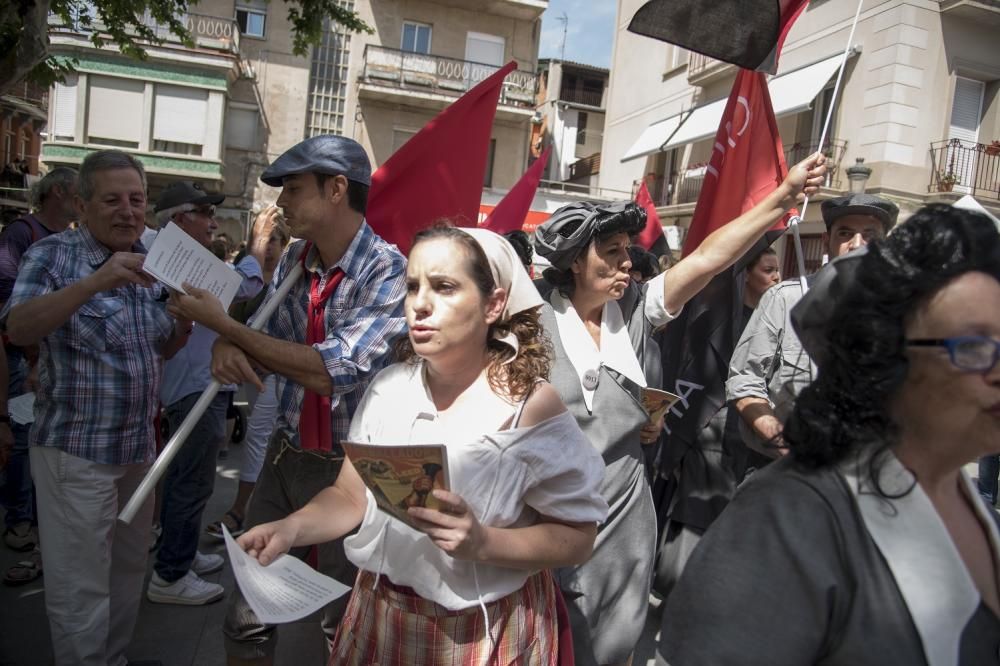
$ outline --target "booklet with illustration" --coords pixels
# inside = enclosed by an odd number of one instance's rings
[[[224,308],[228,309],[240,286],[242,279],[241,275],[172,222],[158,233],[147,253],[143,266],[145,272],[172,289],[184,293],[182,284],[187,283],[197,288],[207,290],[220,300]]]
[[[416,529],[415,523],[406,510],[411,507],[423,507],[440,510],[441,505],[431,493],[433,489],[450,490],[446,448],[442,445],[420,445],[386,446],[344,442],[342,447],[366,485],[375,497],[378,508]]]
[[[657,422],[664,417],[667,411],[681,398],[677,395],[657,389],[646,387],[642,387],[641,392],[642,404],[649,416],[651,424]]]

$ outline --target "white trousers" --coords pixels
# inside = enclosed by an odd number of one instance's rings
[[[39,530],[45,579],[45,595],[56,666],[124,666],[127,662],[125,652],[130,642],[138,615],[146,569],[153,504],[153,496],[144,504],[130,525],[118,521],[117,516],[139,484],[149,465],[102,465],[66,453],[55,447],[32,446],[30,453],[31,470],[36,489]]]

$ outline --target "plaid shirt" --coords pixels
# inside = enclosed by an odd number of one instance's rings
[[[161,350],[174,332],[174,320],[166,312],[160,289],[129,284],[94,296],[40,343],[39,368],[39,389],[36,395],[35,420],[30,432],[31,445],[54,446],[69,454],[101,464],[134,464],[149,461],[154,455],[153,420],[157,409],[163,359]],[[23,258],[8,307],[60,290],[96,272],[113,254],[96,240],[85,227],[48,237],[33,244]],[[145,254],[145,250],[137,243],[132,252]]]
[[[377,372],[390,363],[391,345],[406,329],[403,307],[406,261],[396,248],[377,236],[367,223],[363,223],[341,260],[325,270],[321,266],[318,251],[311,247],[305,259],[306,272],[264,326],[263,331],[272,337],[305,344],[310,285],[313,273],[320,276],[320,291],[338,266],[344,273],[344,278],[325,304],[325,341],[312,345],[321,354],[332,382],[332,394],[330,398],[333,442],[340,442],[346,439],[352,417],[369,383]],[[302,386],[286,379],[278,372],[277,377],[278,425],[297,431],[304,390]],[[273,297],[275,287],[302,256],[307,244],[301,240],[288,247],[272,283],[265,303]]]

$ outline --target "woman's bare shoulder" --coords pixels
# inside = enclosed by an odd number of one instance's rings
[[[566,412],[566,408],[555,388],[547,382],[542,381],[537,384],[526,403],[518,425],[522,427],[530,427]]]

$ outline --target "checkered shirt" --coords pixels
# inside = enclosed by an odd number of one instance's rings
[[[54,446],[69,454],[101,464],[135,464],[149,461],[155,456],[153,421],[159,402],[159,389],[163,362],[162,349],[174,332],[174,320],[166,312],[161,289],[131,284],[95,295],[39,344],[39,389],[36,394],[35,421],[30,432],[31,445]],[[23,258],[7,309],[66,287],[96,272],[113,254],[83,227],[48,237],[32,245]],[[146,254],[138,242],[131,251]]]
[[[396,247],[383,241],[367,223],[363,224],[339,262],[325,270],[321,267],[318,251],[310,247],[305,262],[305,273],[264,326],[263,331],[272,337],[304,344],[306,339],[308,305],[311,278],[314,273],[321,276],[320,291],[338,266],[344,273],[343,279],[325,304],[325,341],[312,345],[321,355],[332,382],[332,393],[330,397],[332,434],[334,443],[346,440],[352,417],[369,383],[376,373],[391,362],[390,353],[393,342],[406,331],[403,303],[405,295],[405,259]],[[297,432],[304,391],[303,386],[287,380],[277,372],[278,424]],[[302,256],[307,244],[301,240],[288,246],[264,303],[273,297],[275,287]]]

